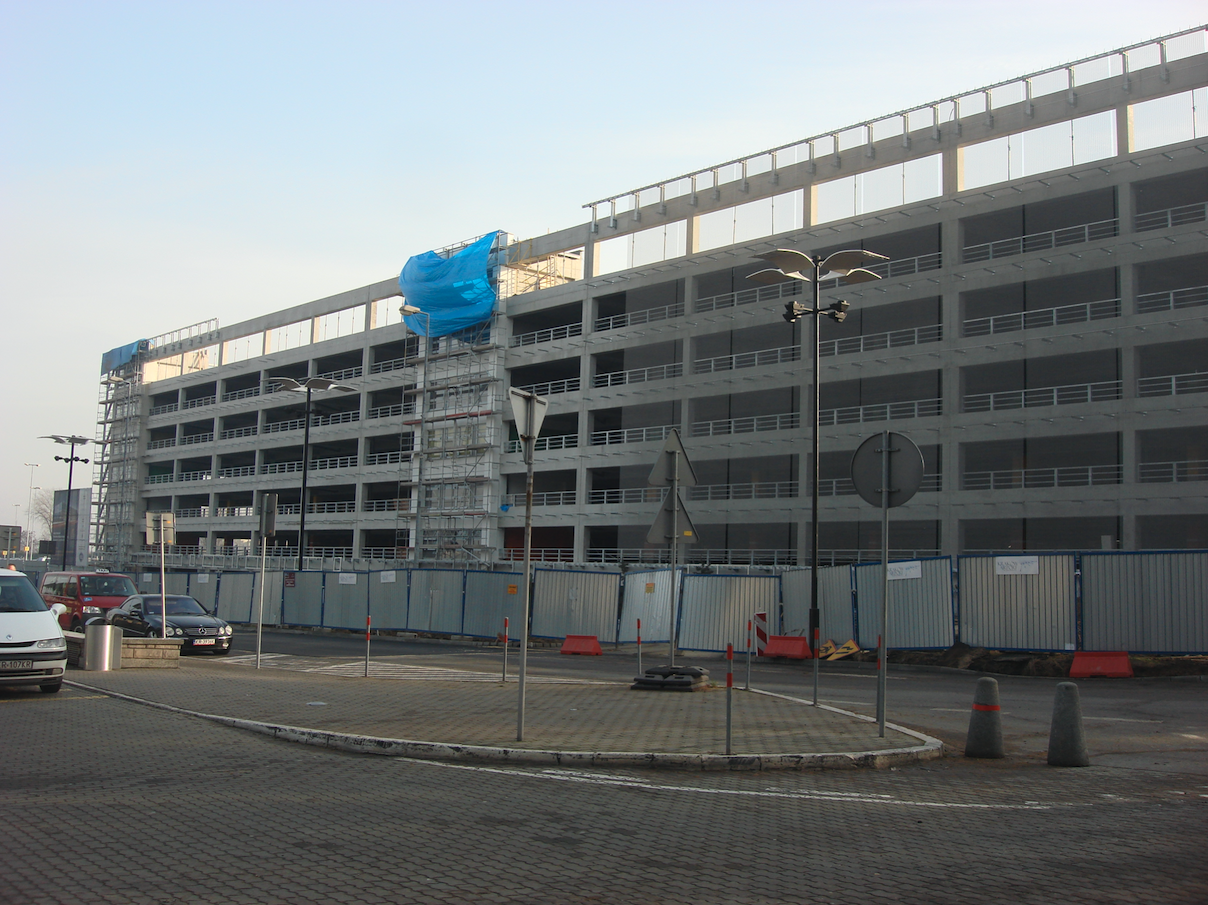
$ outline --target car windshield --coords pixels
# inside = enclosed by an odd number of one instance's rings
[[[192,597],[166,597],[167,610],[168,616],[183,615],[208,615],[207,611]],[[159,599],[149,598],[144,600],[144,611],[146,615],[160,616],[161,611]]]
[[[81,593],[85,596],[110,597],[118,597],[125,598],[137,594],[137,590],[130,578],[123,575],[110,575],[106,576],[80,576]]]
[[[43,612],[47,609],[46,605],[26,576],[11,573],[6,575],[0,574],[0,612],[10,613],[29,612]]]

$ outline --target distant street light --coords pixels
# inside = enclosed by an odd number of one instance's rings
[[[424,495],[423,478],[426,455],[426,423],[428,383],[428,362],[431,345],[431,321],[430,314],[415,306],[404,303],[399,310],[403,316],[422,316],[424,320],[424,341],[419,345],[423,355],[421,374],[422,391],[419,396],[420,412],[420,425],[419,461],[417,473],[414,535],[412,539],[413,558],[418,564],[422,555],[423,534],[421,520],[424,507]]]
[[[31,520],[32,494],[35,488],[33,484],[34,476],[33,469],[41,466],[37,463],[22,463],[31,469],[26,511],[26,526],[24,546],[25,558],[29,558],[29,551],[31,531]]]
[[[763,284],[812,283],[813,307],[808,307],[793,300],[785,304],[784,319],[791,323],[806,315],[811,315],[813,335],[812,342],[811,467],[811,591],[809,617],[809,643],[813,652],[814,704],[818,701],[818,654],[820,620],[818,607],[819,509],[819,316],[828,316],[838,323],[844,321],[849,303],[838,300],[823,310],[820,301],[820,280],[832,273],[844,283],[853,284],[879,280],[879,275],[858,265],[868,261],[889,260],[887,256],[864,250],[839,250],[823,258],[790,249],[778,249],[755,256],[776,266],[748,275],[748,279]]]
[[[51,439],[60,445],[70,445],[70,452],[68,457],[54,456],[55,461],[66,461],[69,465],[69,476],[67,490],[67,496],[64,515],[64,537],[61,568],[65,572],[67,568],[68,532],[70,524],[71,496],[74,462],[80,462],[84,464],[89,464],[89,459],[75,456],[75,450],[77,446],[81,446],[91,442],[90,438],[72,435],[45,435],[40,439]],[[87,513],[77,513],[77,519],[82,515],[87,518]]]
[[[268,382],[276,385],[279,389],[291,391],[305,391],[306,395],[304,419],[304,431],[299,530],[298,541],[299,546],[297,571],[302,571],[305,545],[305,521],[307,505],[306,495],[307,491],[309,439],[312,401],[312,392],[316,390],[323,391],[356,392],[355,388],[339,384],[327,378],[314,377],[300,382],[290,377],[269,377]]]

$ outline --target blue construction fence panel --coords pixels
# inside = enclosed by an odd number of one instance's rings
[[[889,607],[889,630],[886,636],[886,644],[893,649],[948,649],[955,641],[955,617],[952,575],[952,561],[949,556],[917,560],[890,562],[888,567]],[[881,632],[883,573],[880,563],[862,564],[853,567],[857,630],[856,638],[862,649],[876,649]]]
[[[1179,551],[1134,553],[1110,552],[1081,554],[1082,630],[1082,649],[1141,653],[1186,654],[1208,651],[1208,551]]]
[[[677,598],[682,578],[682,570],[677,570],[675,575],[669,568],[646,571],[631,571],[624,575],[619,632],[619,642],[624,643],[636,643],[638,635],[638,620],[641,624],[641,636],[643,643],[669,643],[671,630],[671,613],[673,596]]]
[[[756,612],[777,613],[780,597],[780,581],[777,575],[705,575],[689,574],[684,576],[679,633],[679,647],[686,650],[709,651],[725,651],[728,644],[733,644],[736,650],[745,650],[747,623]]]
[[[1075,592],[1076,564],[1075,554],[1000,555],[958,556],[959,608],[959,639],[970,646],[1003,650],[1031,650],[1072,651],[1077,649],[1076,599]]]
[[[620,573],[582,570],[536,569],[534,575],[532,622],[532,636],[556,639],[572,634],[595,635],[601,643],[615,643],[619,616],[621,577]]]

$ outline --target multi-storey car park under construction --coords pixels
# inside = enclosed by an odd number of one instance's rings
[[[822,564],[880,557],[880,516],[854,493],[848,466],[862,439],[886,429],[907,435],[922,449],[926,471],[920,493],[893,514],[889,547],[894,558],[990,551],[1208,548],[1208,30],[1197,28],[913,108],[587,204],[587,222],[531,240],[495,233],[483,271],[498,300],[483,321],[427,338],[426,313],[402,319],[403,292],[394,278],[229,326],[208,322],[109,353],[101,383],[93,560],[128,568],[151,556],[142,536],[145,513],[174,512],[173,564],[212,567],[260,551],[258,510],[266,493],[278,493],[278,520],[268,553],[292,563],[302,534],[305,564],[350,567],[437,561],[472,565],[519,559],[523,545],[525,467],[507,399],[507,387],[529,388],[549,401],[535,456],[534,559],[582,563],[658,562],[668,551],[645,540],[662,492],[646,480],[670,430],[678,428],[698,481],[683,494],[698,534],[687,558],[712,564],[805,565],[810,555],[811,481],[817,474]],[[746,278],[769,265],[755,256],[779,247],[817,254],[861,248],[889,258],[868,267],[882,278],[852,287],[821,284],[823,306],[841,298],[852,306],[842,324],[820,318],[820,404],[812,408],[813,318],[786,323],[785,302],[809,301],[799,282],[765,286]],[[274,378],[316,382],[308,421],[304,397]],[[815,467],[808,454],[816,414],[821,452]],[[437,252],[451,261],[468,243]]]

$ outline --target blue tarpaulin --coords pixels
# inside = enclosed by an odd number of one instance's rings
[[[134,360],[138,353],[147,351],[151,348],[149,340],[144,339],[119,347],[105,353],[102,358],[101,374],[109,373]]]
[[[493,312],[496,296],[488,276],[488,261],[497,233],[492,231],[450,258],[444,258],[432,251],[411,257],[404,266],[399,277],[399,284],[406,303],[422,310],[427,315],[410,315],[403,318],[407,328],[421,335],[446,336],[487,320]]]

